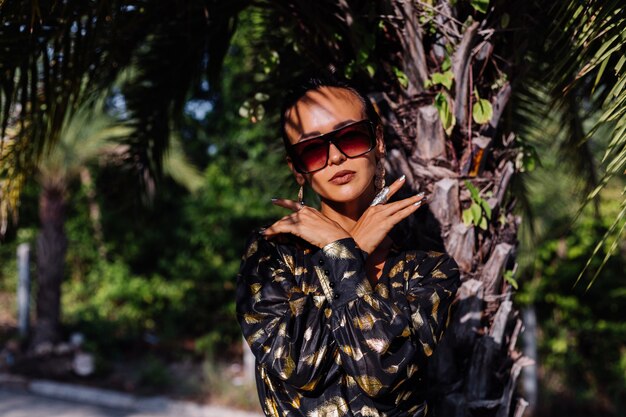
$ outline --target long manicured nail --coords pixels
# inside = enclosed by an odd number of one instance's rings
[[[272,196],[271,201],[272,203],[276,202],[278,199],[279,198],[273,197]]]
[[[406,179],[406,175],[403,174],[402,176],[397,179],[400,181],[404,181]]]
[[[424,202],[421,200],[416,202],[412,205],[417,206],[419,206]]]
[[[425,192],[421,192],[416,195],[417,197],[421,197],[423,198],[425,194]]]

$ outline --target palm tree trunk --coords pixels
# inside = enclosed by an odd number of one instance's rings
[[[37,277],[36,322],[31,347],[35,348],[46,343],[57,343],[60,339],[60,319],[61,307],[60,303],[61,287],[64,271],[64,265],[67,248],[67,240],[64,229],[66,205],[65,196],[65,187],[55,185],[43,184],[39,202],[39,213],[41,225],[41,229],[37,239]]]
[[[515,349],[522,322],[511,301],[513,289],[505,274],[512,275],[515,269],[516,237],[520,219],[513,214],[514,200],[507,195],[508,187],[517,170],[514,163],[517,152],[513,134],[502,133],[498,126],[511,93],[510,81],[495,82],[496,71],[490,66],[494,45],[492,38],[494,28],[487,27],[487,21],[476,21],[463,25],[454,18],[454,12],[447,2],[438,2],[434,20],[439,31],[446,34],[445,41],[424,42],[424,26],[417,23],[423,6],[413,2],[390,2],[397,24],[393,25],[397,39],[402,46],[401,63],[409,87],[381,95],[379,102],[391,139],[387,161],[388,172],[394,177],[405,174],[414,191],[425,191],[430,197],[429,211],[422,219],[430,230],[425,232],[457,260],[463,281],[449,327],[433,359],[430,371],[433,388],[435,414],[448,417],[479,415],[506,417],[523,413],[528,402],[515,396],[515,387],[522,367],[532,362]],[[420,87],[428,84],[435,72],[441,72],[447,54],[454,84],[437,86],[429,91]],[[488,100],[493,110],[489,119],[477,122],[473,115],[473,107],[480,98]],[[444,126],[441,103],[436,107],[436,91],[445,99],[452,125]],[[473,205],[483,220],[469,223],[462,213]]]

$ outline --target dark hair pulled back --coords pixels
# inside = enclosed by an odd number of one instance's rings
[[[334,74],[320,72],[313,74],[307,74],[296,79],[293,84],[288,90],[284,97],[280,115],[280,128],[283,141],[286,147],[290,144],[289,138],[287,136],[285,128],[286,122],[286,113],[291,108],[305,95],[310,91],[317,90],[323,87],[330,87],[346,89],[354,94],[359,100],[363,104],[366,116],[376,127],[381,124],[381,120],[372,103],[365,93],[344,78],[339,77]]]

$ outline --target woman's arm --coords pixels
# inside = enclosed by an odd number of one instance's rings
[[[385,395],[414,373],[423,359],[431,354],[446,325],[449,306],[453,299],[459,284],[459,273],[453,260],[446,255],[441,255],[436,259],[426,258],[416,271],[410,271],[407,298],[411,307],[403,311],[390,300],[385,292],[374,292],[366,276],[363,255],[352,238],[346,238],[328,244],[314,256],[315,268],[332,311],[331,318],[331,327],[340,352],[343,369],[352,376],[367,395],[373,397]],[[391,270],[391,274],[398,273],[405,265],[398,264]]]
[[[323,297],[303,292],[300,286],[296,283],[292,269],[294,263],[280,255],[273,243],[269,242],[258,233],[253,233],[247,244],[237,281],[237,316],[244,335],[258,362],[271,374],[300,389],[313,390],[322,377],[328,372],[334,360],[333,355],[334,346],[332,334],[328,328],[327,320],[319,306],[324,302]]]

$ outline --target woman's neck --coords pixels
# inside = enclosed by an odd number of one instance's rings
[[[375,191],[373,184],[360,196],[355,200],[348,202],[336,202],[322,199],[320,212],[330,219],[336,222],[344,229],[349,232],[353,229],[363,213],[369,206],[375,195]]]

